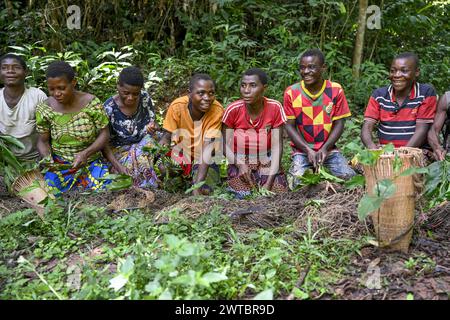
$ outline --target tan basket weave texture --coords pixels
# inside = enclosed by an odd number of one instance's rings
[[[407,252],[411,241],[414,221],[416,192],[420,181],[417,176],[413,175],[402,177],[397,176],[403,171],[413,166],[423,166],[423,155],[421,150],[416,148],[402,147],[395,150],[393,154],[385,155],[381,155],[375,166],[364,166],[364,170],[366,181],[366,187],[369,194],[373,194],[374,189],[377,182],[384,179],[392,179],[396,187],[396,190],[393,196],[383,202],[379,210],[371,214],[376,234],[380,247],[390,250]],[[394,163],[396,155],[402,160],[402,167],[399,173],[394,173]]]

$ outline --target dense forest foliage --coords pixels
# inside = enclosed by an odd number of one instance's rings
[[[343,84],[352,110],[361,112],[372,90],[387,82],[387,69],[393,56],[402,51],[415,51],[421,59],[421,81],[433,83],[440,95],[448,89],[450,40],[448,17],[448,1],[413,0],[392,1],[388,0],[371,1],[367,4],[379,6],[381,15],[381,29],[365,29],[360,79],[356,80],[352,75],[352,59],[358,27],[358,11],[362,1],[302,0],[140,0],[124,1],[86,0],[81,2],[62,0],[38,1],[23,1],[3,0],[0,8],[1,52],[19,52],[27,58],[31,68],[29,83],[45,88],[44,77],[46,65],[54,59],[65,59],[77,68],[81,88],[105,98],[114,91],[115,77],[124,65],[135,64],[143,68],[149,76],[149,85],[158,106],[164,108],[170,101],[185,90],[188,78],[192,73],[202,71],[210,73],[217,81],[220,100],[225,104],[238,96],[238,80],[244,70],[253,66],[262,67],[271,77],[269,96],[281,100],[284,88],[299,79],[298,57],[306,48],[319,47],[325,52],[328,66],[328,77]],[[67,7],[74,4],[80,6],[80,29],[68,29],[66,20],[72,17]],[[367,12],[367,19],[373,18],[373,13]]]

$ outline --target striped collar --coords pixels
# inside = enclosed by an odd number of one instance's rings
[[[407,100],[411,100],[415,98],[420,95],[419,90],[419,83],[414,81],[410,91],[409,99],[405,99],[405,101]],[[389,95],[392,102],[396,102],[396,99],[394,89],[392,83],[388,88]]]

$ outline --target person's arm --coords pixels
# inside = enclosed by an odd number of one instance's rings
[[[335,145],[338,140],[341,136],[343,132],[345,124],[345,118],[341,118],[332,122],[332,128],[329,136],[327,140],[318,151],[317,154],[317,162],[319,165],[323,163],[328,155],[329,153]]]
[[[296,148],[304,152],[307,156],[309,161],[313,166],[314,168],[317,167],[316,152],[312,149],[311,149],[307,143],[298,131],[295,123],[295,119],[288,119],[286,125],[285,123],[285,128],[291,141],[292,141]]]
[[[408,142],[406,146],[409,147],[421,147],[424,143],[426,140],[428,131],[430,127],[430,123],[418,122],[416,124],[415,132],[414,134]]]
[[[169,146],[171,141],[172,133],[164,129],[163,130],[163,134],[159,142],[160,145],[165,146]]]
[[[230,146],[234,143],[234,136],[229,127],[224,123],[222,123],[223,150],[224,154],[227,159],[229,164],[235,164],[239,171],[239,175],[241,175],[246,182],[252,186],[255,184],[251,175],[251,172],[247,164],[241,162],[241,159],[237,159],[236,155],[233,151]],[[227,128],[229,133],[227,135]]]
[[[283,131],[283,127],[279,127],[271,130],[271,163],[270,172],[267,181],[263,187],[269,190],[272,190],[274,180],[280,169],[281,163],[281,159],[283,150],[282,135]]]
[[[222,133],[223,153],[224,155],[227,159],[229,164],[236,164],[236,158],[234,153],[230,147],[230,145],[234,142],[233,139],[233,135],[231,129],[226,124],[222,123]],[[227,133],[227,129],[228,131],[228,136]]]
[[[432,148],[435,156],[438,161],[444,160],[446,152],[442,146],[439,140],[439,134],[443,126],[446,119],[447,113],[447,103],[448,103],[445,93],[439,101],[435,118],[432,126],[428,133],[428,142]]]
[[[101,150],[108,144],[109,140],[109,131],[108,127],[103,127],[105,128],[101,129],[95,141],[88,147],[75,155],[74,158],[72,165],[73,168],[77,168],[87,163],[88,158],[93,154]]]
[[[371,121],[366,119],[363,124],[361,132],[361,139],[366,148],[371,149],[377,149],[377,145],[373,142],[372,137],[372,133],[374,129],[374,127],[376,123],[375,121]]]
[[[112,151],[111,147],[109,144],[105,144],[107,145],[102,149],[102,153],[105,159],[109,161],[117,172],[121,174],[129,174],[129,173],[128,169],[121,164],[120,163],[114,155]]]
[[[37,143],[37,148],[42,158],[47,158],[45,157],[51,156],[50,136],[50,132],[46,132],[42,133],[39,133]]]

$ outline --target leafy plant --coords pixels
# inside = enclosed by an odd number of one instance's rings
[[[25,172],[25,168],[21,164],[11,150],[10,151],[11,146],[15,146],[16,148],[23,149],[24,145],[17,139],[11,136],[4,135],[0,135],[0,175],[4,177],[5,184],[7,185],[9,191],[11,191],[11,186],[15,179]]]

